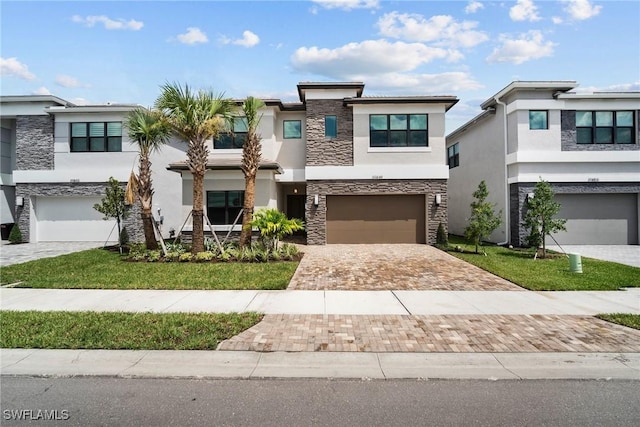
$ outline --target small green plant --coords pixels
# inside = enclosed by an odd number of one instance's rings
[[[168,262],[178,261],[182,253],[174,251],[172,252],[167,252],[167,253],[165,257],[165,261]]]
[[[442,222],[440,222],[437,230],[436,241],[437,246],[445,247],[445,249],[448,245],[448,236],[446,231]]]
[[[156,251],[148,251],[147,256],[147,260],[150,262],[159,262],[162,256],[160,249]]]
[[[297,246],[287,243],[285,243],[282,247],[280,252],[282,256],[286,259],[292,260],[293,259],[299,255],[299,250]]]
[[[192,259],[192,254],[190,253],[181,253],[178,258],[179,262],[190,262]]]
[[[213,252],[209,251],[204,251],[206,252],[201,252],[197,253],[193,259],[198,262],[206,262],[211,261],[215,258],[215,254]]]
[[[261,209],[255,213],[251,226],[258,228],[263,242],[267,249],[271,250],[278,247],[278,243],[284,236],[292,234],[296,231],[304,230],[304,222],[296,218],[288,219],[285,214],[275,209]]]
[[[169,242],[164,244],[167,250],[167,253],[177,253],[178,255],[188,251],[187,250],[181,243],[175,243]]]
[[[9,242],[13,244],[16,244],[23,243],[23,239],[21,231],[19,227],[18,223],[15,223],[12,228],[8,237]]]
[[[130,238],[126,227],[123,227],[121,232],[120,233],[120,241],[122,245],[126,245],[129,244]]]

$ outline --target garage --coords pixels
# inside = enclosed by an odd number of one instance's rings
[[[567,219],[566,231],[555,234],[555,238],[559,244],[574,245],[621,245],[638,244],[638,195],[627,193],[611,193],[607,194],[556,194],[555,199],[562,205],[558,217]],[[547,238],[547,244],[554,244],[553,239]]]
[[[425,195],[328,195],[327,200],[326,233],[327,243],[346,243],[350,244],[363,243],[426,243]]]
[[[54,241],[90,241],[105,242],[108,237],[110,241],[117,241],[117,229],[114,230],[116,220],[103,220],[103,215],[93,209],[93,205],[101,202],[101,197],[37,197],[34,204],[35,220],[37,240],[41,242]]]

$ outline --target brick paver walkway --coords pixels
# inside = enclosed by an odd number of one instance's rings
[[[422,316],[378,315],[374,316],[356,315],[267,315],[260,323],[240,334],[220,344],[218,350],[281,351],[297,352],[304,351],[398,352],[640,352],[640,331],[613,324],[590,316],[526,315],[444,315]]]
[[[431,246],[423,245],[389,245],[380,244],[376,245],[345,245],[303,246],[301,249],[305,254],[289,285],[289,290],[476,290],[523,290],[519,286],[460,260]]]

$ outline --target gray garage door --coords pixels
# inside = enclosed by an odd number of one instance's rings
[[[566,232],[560,232],[554,235],[559,244],[582,244],[603,245],[608,244],[617,245],[638,244],[638,194],[556,194],[556,200],[562,205],[558,217],[567,219]],[[553,240],[547,238],[547,244],[554,244]]]
[[[425,243],[425,200],[424,195],[360,195],[356,196],[327,196],[327,220],[326,225],[327,243]]]

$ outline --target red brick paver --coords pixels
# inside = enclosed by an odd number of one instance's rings
[[[524,290],[516,285],[465,262],[433,247],[425,245],[378,244],[376,245],[344,245],[304,246],[300,248],[305,254],[289,285],[289,290],[475,290]]]
[[[395,315],[377,316],[355,315],[267,315],[260,323],[240,334],[220,344],[218,350],[281,351],[298,352],[307,351],[394,352],[633,352],[640,352],[640,331],[614,324],[589,316],[547,315],[451,315],[407,316]]]

